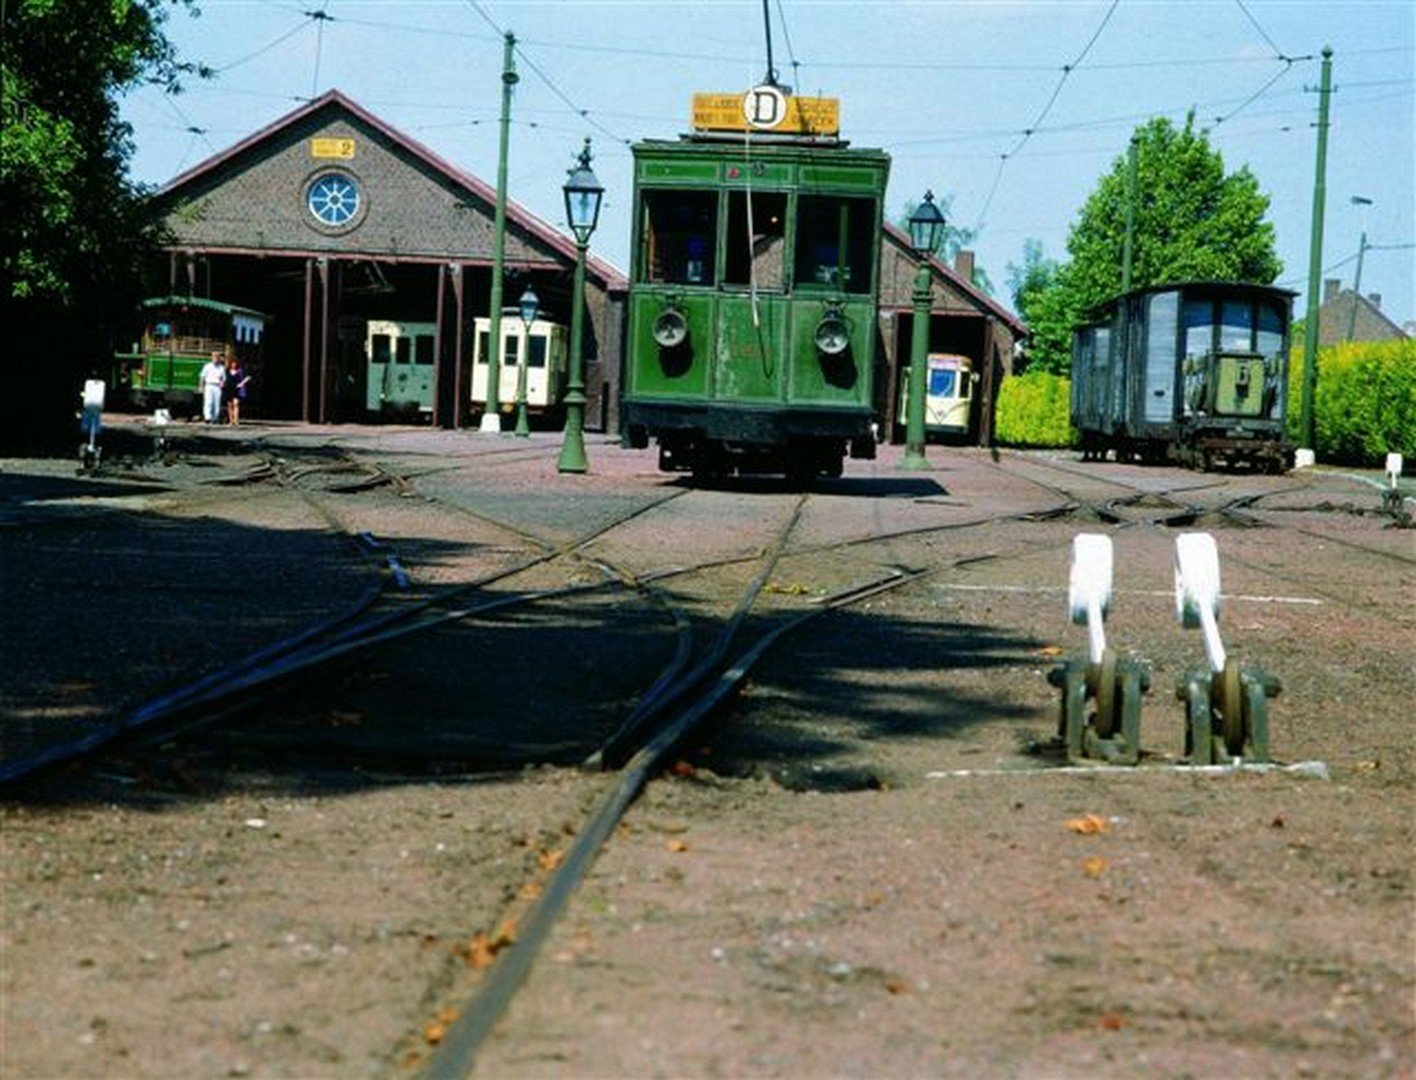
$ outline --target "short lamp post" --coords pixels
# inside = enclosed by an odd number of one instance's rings
[[[525,438],[530,436],[527,395],[528,364],[530,348],[530,329],[539,312],[539,298],[529,283],[518,300],[519,312],[524,332],[519,353],[517,395],[517,415],[514,433],[517,437]]]
[[[588,469],[584,438],[584,415],[586,403],[582,335],[586,255],[590,237],[596,227],[604,190],[591,168],[591,140],[587,137],[576,167],[570,170],[563,188],[567,220],[576,240],[577,256],[571,300],[572,311],[565,413],[564,440],[557,467],[562,473],[585,473]]]
[[[936,249],[946,219],[935,204],[932,191],[927,191],[922,202],[908,218],[911,245],[919,262],[912,295],[913,317],[911,355],[907,397],[906,446],[900,467],[904,469],[920,470],[929,468],[925,454],[926,438],[927,352],[928,348],[930,312],[932,304],[932,275],[928,260]]]

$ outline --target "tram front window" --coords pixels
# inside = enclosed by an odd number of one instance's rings
[[[794,266],[796,286],[828,286],[833,289],[853,293],[869,293],[871,286],[871,269],[874,250],[875,203],[872,199],[811,195],[802,194],[798,199],[796,248]]]
[[[728,231],[724,275],[725,284],[780,290],[784,284],[786,211],[787,195],[780,193],[755,193],[751,195],[750,208],[747,193],[734,191],[729,196]]]
[[[717,192],[677,191],[648,191],[643,195],[644,230],[641,277],[647,283],[711,285],[715,283],[715,255],[717,231]]]

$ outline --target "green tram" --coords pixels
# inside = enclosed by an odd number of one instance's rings
[[[142,300],[143,326],[140,337],[129,350],[115,353],[112,385],[118,400],[138,409],[165,407],[176,413],[194,415],[200,412],[199,373],[215,351],[224,357],[237,356],[258,388],[264,332],[269,316],[251,309],[206,298],[172,295]]]
[[[882,150],[853,148],[805,123],[794,133],[699,131],[675,141],[651,140],[633,145],[635,172],[633,245],[622,412],[623,440],[636,448],[658,440],[660,469],[711,477],[752,472],[780,472],[799,482],[841,474],[844,456],[874,457],[874,381],[881,218],[890,160]],[[805,116],[815,99],[791,99],[772,88],[792,116]]]

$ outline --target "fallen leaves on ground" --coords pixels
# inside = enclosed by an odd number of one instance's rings
[[[1080,817],[1067,820],[1063,825],[1070,831],[1085,835],[1096,835],[1108,832],[1109,824],[1106,818],[1095,814],[1086,814]]]
[[[1082,861],[1082,870],[1085,875],[1090,878],[1096,878],[1102,875],[1108,866],[1107,860],[1099,856],[1092,856]]]
[[[425,1041],[432,1045],[438,1044],[445,1038],[448,1026],[458,1017],[458,1010],[451,1006],[444,1006],[437,1015],[436,1019],[428,1023],[425,1027],[423,1033]]]

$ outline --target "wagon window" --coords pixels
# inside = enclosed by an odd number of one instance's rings
[[[1213,304],[1207,301],[1192,301],[1185,302],[1183,314],[1185,356],[1189,358],[1205,356],[1211,351],[1213,342]]]
[[[1256,340],[1257,351],[1267,357],[1281,354],[1284,334],[1284,320],[1283,313],[1277,306],[1270,303],[1260,303],[1258,310],[1258,320]]]
[[[784,282],[786,215],[787,196],[780,193],[753,193],[749,199],[747,192],[735,191],[730,193],[724,282],[733,285],[753,285],[759,288],[781,289]]]
[[[796,249],[794,269],[796,285],[825,285],[837,290],[861,293],[870,291],[875,219],[875,203],[872,199],[803,195],[798,200]]]
[[[544,334],[536,334],[528,337],[528,368],[542,368],[546,367],[547,339]]]
[[[431,366],[434,360],[434,336],[423,334],[416,337],[415,358],[415,364]]]
[[[712,285],[715,280],[715,249],[717,230],[717,192],[683,191],[651,191],[644,194],[644,244],[641,274],[643,281],[654,283]]]
[[[391,340],[389,335],[385,333],[377,333],[372,336],[372,348],[371,363],[386,364],[390,361],[390,352]]]
[[[481,364],[489,364],[490,340],[489,331],[483,330],[478,333],[476,352],[476,363]]]
[[[395,363],[405,365],[410,363],[411,342],[409,338],[401,336],[396,339],[395,348]]]
[[[1220,348],[1226,350],[1250,351],[1253,346],[1253,309],[1249,302],[1226,301],[1222,305],[1220,336]]]

